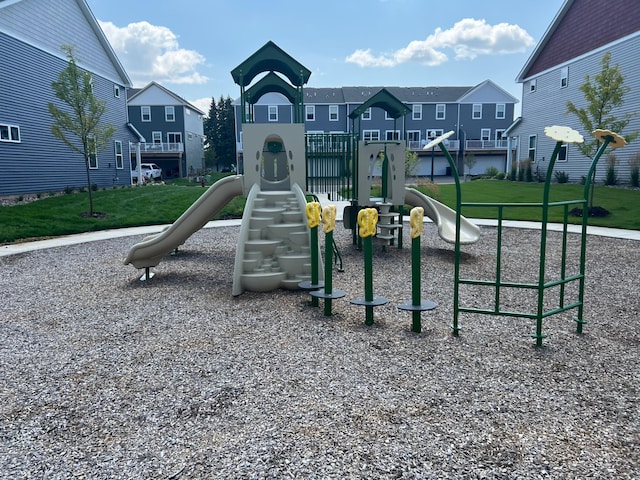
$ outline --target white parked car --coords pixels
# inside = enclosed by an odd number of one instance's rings
[[[162,169],[153,163],[141,163],[141,169],[142,175],[145,180],[161,180],[163,175]],[[138,171],[137,167],[131,170],[131,175],[132,181],[137,182],[138,178]]]

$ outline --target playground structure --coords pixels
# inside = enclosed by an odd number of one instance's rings
[[[316,186],[323,185],[333,195],[351,201],[343,215],[344,226],[353,231],[353,240],[364,243],[365,267],[365,296],[351,301],[366,308],[366,325],[373,324],[373,307],[387,303],[388,299],[372,295],[372,243],[374,236],[388,246],[397,238],[398,248],[402,248],[403,208],[407,204],[418,208],[437,225],[439,237],[455,247],[453,335],[459,335],[459,313],[487,314],[536,319],[536,345],[543,345],[542,321],[549,316],[577,308],[577,331],[582,333],[583,318],[587,215],[583,216],[579,273],[569,275],[565,268],[567,230],[569,206],[581,205],[586,211],[591,175],[587,177],[583,198],[561,202],[549,202],[549,193],[555,161],[563,143],[582,141],[578,133],[565,127],[550,127],[546,133],[557,141],[547,172],[543,202],[525,205],[542,210],[542,232],[538,279],[533,282],[506,282],[501,279],[501,248],[503,210],[520,204],[463,203],[457,166],[443,143],[453,132],[442,135],[425,146],[426,151],[438,145],[446,156],[456,187],[456,208],[452,209],[412,188],[406,187],[404,161],[406,142],[398,140],[368,142],[359,139],[359,129],[355,125],[364,111],[372,107],[382,108],[395,121],[408,112],[408,108],[384,89],[350,113],[354,134],[304,135],[302,89],[311,72],[269,41],[265,46],[231,72],[241,89],[242,128],[244,149],[242,174],[224,178],[213,185],[171,226],[131,247],[124,263],[145,269],[144,280],[153,277],[150,269],[185,242],[189,236],[201,228],[236,196],[245,195],[246,200],[235,257],[232,293],[235,297],[245,291],[268,292],[279,288],[312,290],[312,306],[318,306],[318,297],[325,300],[325,315],[331,315],[331,301],[347,294],[331,286],[332,255],[326,255],[324,272],[321,264],[317,232],[319,221],[304,223],[309,206],[307,196],[319,193]],[[492,281],[461,278],[461,246],[478,241],[481,229],[460,214],[462,209],[492,206],[498,210],[496,279]],[[561,278],[545,282],[545,252],[549,208],[564,207],[564,219]],[[285,95],[293,104],[294,124],[257,124],[252,122],[252,106],[263,94],[272,91]],[[420,332],[420,312],[435,308],[435,302],[420,299],[420,236],[412,233],[412,272],[412,299],[398,307],[413,312],[413,331]],[[505,287],[535,290],[538,297],[536,312],[506,311],[500,306],[500,289]],[[460,306],[460,289],[464,284],[492,288],[495,292],[494,305],[490,308]],[[602,146],[592,161],[590,175],[606,147],[622,147],[624,141],[614,132],[596,131]],[[560,305],[550,310],[544,310],[545,290],[560,285]],[[565,286],[572,282],[578,282],[578,300],[567,304],[564,299]],[[381,197],[371,196],[375,166],[381,166]],[[325,252],[333,249],[332,225],[326,232]],[[265,71],[270,72],[250,88],[246,89],[256,75]],[[274,70],[288,78],[292,85],[287,84]]]

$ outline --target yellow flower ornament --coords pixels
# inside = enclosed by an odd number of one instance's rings
[[[609,130],[603,129],[597,129],[592,132],[592,134],[594,137],[602,142],[609,140],[609,146],[613,148],[619,148],[624,147],[627,143],[623,137],[616,133]]]
[[[325,234],[331,232],[335,229],[336,217],[336,212],[337,210],[335,205],[329,205],[324,207],[322,211],[323,231]]]
[[[319,226],[320,222],[321,206],[319,202],[310,202],[306,204],[306,215],[308,220],[308,224],[309,228],[314,228]]]
[[[413,207],[410,212],[410,235],[412,239],[419,237],[422,233],[423,228],[424,210],[422,207]]]
[[[374,208],[365,208],[358,212],[357,220],[359,227],[359,234],[361,238],[369,237],[375,235],[376,231],[376,227],[378,219],[378,211]]]
[[[544,132],[548,137],[558,142],[569,143],[583,143],[584,139],[582,135],[578,132],[570,127],[553,125],[551,126],[545,127]]]

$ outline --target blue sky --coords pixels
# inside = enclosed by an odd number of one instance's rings
[[[311,2],[300,0],[217,0],[209,2],[198,0],[139,2],[128,0],[87,0],[90,6],[136,87],[141,87],[153,80],[175,92],[207,113],[212,98],[239,96],[240,91],[229,72],[270,39],[312,71],[308,87],[373,86],[473,86],[489,78],[518,99],[521,95],[521,86],[515,82],[515,78],[565,0],[541,0],[537,2],[515,2],[511,0],[451,0],[444,2],[421,0],[329,0]]]

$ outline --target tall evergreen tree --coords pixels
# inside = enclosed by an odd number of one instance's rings
[[[234,113],[232,100],[229,96],[225,99],[222,95],[218,102],[213,97],[208,116],[204,124],[204,132],[206,137],[205,150],[205,156],[208,165],[212,167],[215,165],[218,170],[232,167],[235,163],[235,132]]]
[[[106,110],[106,102],[96,98],[93,92],[92,73],[82,70],[78,67],[72,46],[63,45],[62,49],[68,60],[68,66],[60,72],[56,81],[52,82],[52,88],[56,97],[67,106],[62,108],[52,103],[48,103],[48,109],[53,120],[51,128],[52,134],[84,157],[86,172],[89,201],[89,215],[94,216],[90,171],[91,159],[106,146],[109,140],[115,134],[115,129],[112,125],[101,123],[101,118]]]
[[[207,168],[213,168],[216,162],[215,142],[217,126],[218,116],[215,98],[212,97],[209,111],[207,116],[204,121],[203,127],[205,138],[205,164]]]

